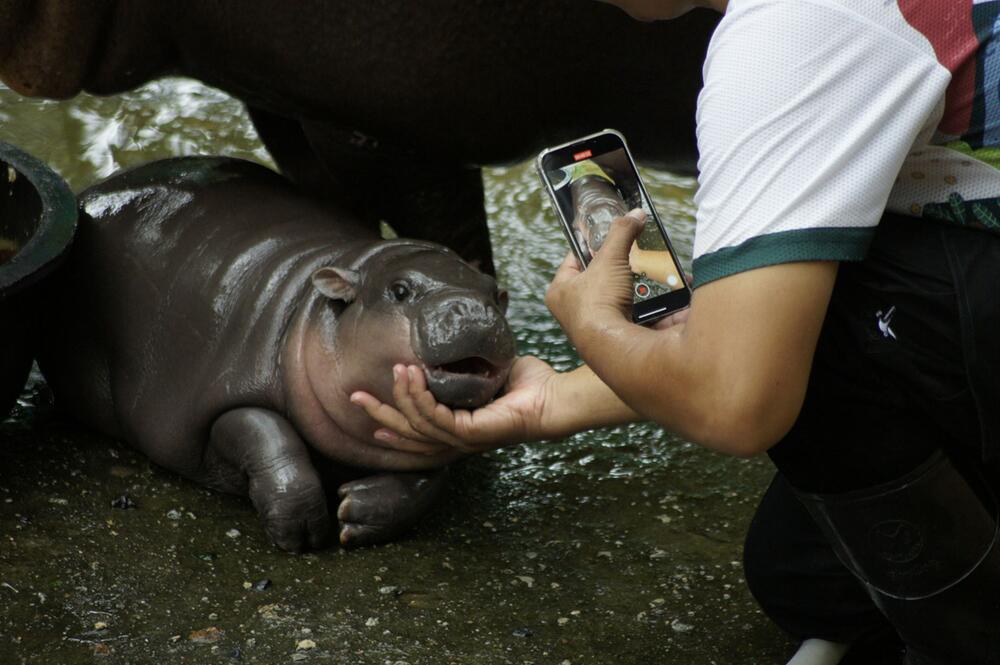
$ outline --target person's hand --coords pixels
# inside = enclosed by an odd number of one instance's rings
[[[640,249],[636,240],[633,240],[629,250],[629,265],[633,273],[638,274],[642,272],[640,268],[641,260],[641,254],[643,250]]]
[[[645,214],[641,209],[637,209],[615,220],[601,250],[596,253],[586,270],[582,270],[572,253],[568,254],[556,274],[547,292],[545,302],[571,340],[586,329],[603,325],[610,321],[625,319],[631,321],[630,314],[632,303],[633,278],[629,260],[630,248],[643,229]]]
[[[685,323],[688,319],[690,312],[690,306],[655,321],[650,327],[655,330],[664,330]],[[687,285],[693,284],[694,279],[693,274],[685,272],[685,276]]]
[[[437,402],[427,387],[424,372],[419,367],[398,365],[393,369],[395,381],[393,391],[395,406],[383,403],[370,394],[360,391],[351,394],[351,401],[365,410],[371,418],[383,426],[374,435],[384,446],[403,450],[414,450],[418,444],[443,443],[468,452],[481,452],[508,445],[547,437],[545,422],[553,402],[551,398],[553,379],[558,375],[548,364],[533,356],[521,356],[514,361],[503,395],[490,403],[473,411],[452,409]]]
[[[681,324],[686,323],[691,309],[688,307],[657,320],[651,325],[649,327],[654,330],[665,330]]]

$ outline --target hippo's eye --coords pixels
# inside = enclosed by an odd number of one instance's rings
[[[411,294],[411,289],[405,282],[397,281],[392,284],[389,288],[390,296],[397,302],[402,302],[408,299]]]

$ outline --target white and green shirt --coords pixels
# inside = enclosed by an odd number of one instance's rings
[[[694,254],[695,285],[761,266],[804,260],[862,260],[883,212],[889,211],[1000,231],[1000,19],[1000,0],[732,0],[710,43],[704,70],[705,84],[698,101],[699,188],[694,199],[698,209]]]

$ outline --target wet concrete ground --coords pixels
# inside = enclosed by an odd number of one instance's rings
[[[614,470],[614,457],[651,432],[644,427],[610,433],[616,447],[595,451],[567,449],[555,455],[536,447],[495,453],[460,464],[443,502],[413,534],[397,544],[357,551],[331,550],[294,556],[270,546],[248,501],[207,491],[155,467],[128,447],[55,419],[44,410],[35,422],[7,421],[0,430],[0,663],[89,663],[102,656],[107,662],[232,663],[332,662],[343,663],[554,663],[778,663],[791,647],[757,610],[744,585],[739,557],[742,532],[754,504],[744,488],[761,484],[768,472],[763,465],[730,460],[701,472],[707,453],[681,444],[661,466],[618,477],[600,474]]]
[[[0,426],[0,663],[311,663],[502,665],[784,663],[794,646],[759,612],[745,587],[740,560],[743,532],[771,472],[766,460],[742,461],[711,454],[647,424],[582,434],[565,441],[524,445],[459,463],[443,501],[413,533],[397,544],[349,552],[337,549],[293,556],[268,544],[249,501],[204,490],[152,465],[125,445],[60,420],[37,377],[18,410]],[[0,88],[0,138],[19,144],[58,169],[77,191],[116,169],[173,154],[226,154],[268,162],[238,103],[191,81],[169,80],[114,99],[82,97],[67,103],[28,101]],[[535,353],[564,370],[578,359],[542,303],[544,289],[567,249],[529,166],[487,172],[487,205],[502,284],[511,292],[510,316],[522,353]],[[683,258],[689,259],[693,232],[690,179],[647,171],[649,189]]]

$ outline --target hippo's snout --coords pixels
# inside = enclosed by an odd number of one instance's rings
[[[489,402],[504,385],[515,354],[515,345],[512,332],[498,305],[490,299],[462,291],[451,291],[425,301],[411,329],[411,339],[414,350],[424,364],[429,389],[438,401],[453,407],[474,408]]]

